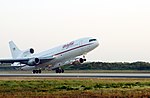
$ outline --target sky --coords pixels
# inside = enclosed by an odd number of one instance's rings
[[[88,61],[116,62],[132,62],[141,61],[150,62],[150,0],[0,0],[0,58],[10,58],[11,56],[8,44],[10,40],[14,41],[20,49],[25,50],[32,47],[36,53],[73,40],[84,37],[96,37],[100,44],[98,48],[89,53],[86,57]]]

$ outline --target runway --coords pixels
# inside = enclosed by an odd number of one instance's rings
[[[0,74],[0,77],[41,77],[45,78],[43,77],[56,78],[150,78],[150,74],[148,73],[144,74],[146,73],[132,73],[134,74],[130,73],[64,73],[58,74],[54,73],[51,73],[47,74]]]

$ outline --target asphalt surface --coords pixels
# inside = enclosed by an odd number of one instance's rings
[[[63,73],[59,74],[55,73],[50,73],[46,74],[42,73],[43,74],[0,74],[0,77],[47,77],[51,78],[52,76],[52,78],[56,77],[63,78],[150,78],[150,74],[148,73]]]

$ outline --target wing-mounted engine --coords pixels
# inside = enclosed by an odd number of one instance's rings
[[[75,58],[74,60],[70,60],[66,61],[63,65],[71,64],[72,65],[78,65],[83,63],[87,60],[84,58]]]
[[[34,66],[40,64],[40,59],[38,58],[33,58],[31,59],[26,63],[30,66]]]
[[[75,65],[77,65],[82,63],[86,61],[86,59],[81,58],[77,58],[70,64]]]
[[[34,50],[35,49],[32,48],[28,49],[24,51],[23,52],[21,57],[27,57],[31,56],[34,52]]]

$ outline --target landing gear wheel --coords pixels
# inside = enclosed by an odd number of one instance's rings
[[[55,72],[58,73],[64,73],[64,69],[56,69]]]
[[[64,69],[61,69],[61,72],[64,73]]]
[[[32,72],[33,74],[37,74],[43,72],[40,70],[33,70]]]
[[[82,59],[85,61],[86,61],[86,59]]]
[[[59,69],[56,69],[55,72],[58,73],[59,73]]]
[[[43,71],[39,70],[39,74],[40,73]]]
[[[34,75],[36,71],[34,70],[32,72]]]
[[[86,61],[85,55],[83,55],[83,61]]]

